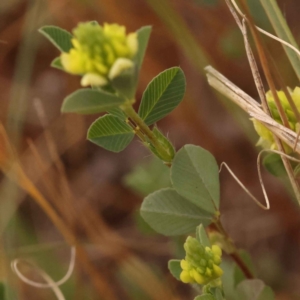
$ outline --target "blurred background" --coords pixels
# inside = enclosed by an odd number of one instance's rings
[[[50,67],[50,62],[60,53],[36,30],[43,25],[56,25],[71,31],[79,22],[95,20],[101,24],[105,22],[123,24],[130,33],[145,25],[152,25],[153,29],[139,81],[137,103],[151,78],[167,68],[180,65],[187,76],[187,90],[184,100],[174,112],[157,125],[168,136],[177,149],[188,143],[199,145],[213,153],[219,163],[225,161],[251,192],[264,202],[255,166],[258,150],[255,145],[258,138],[247,115],[229,101],[213,91],[206,82],[204,66],[211,65],[254,98],[258,98],[244,49],[242,37],[223,0],[13,0],[1,0],[0,5],[0,121],[5,128],[27,175],[64,221],[83,246],[84,252],[77,255],[75,269],[71,277],[61,288],[66,299],[192,299],[197,293],[191,287],[176,281],[168,272],[167,261],[171,258],[180,259],[184,256],[182,246],[185,237],[167,238],[156,234],[140,219],[138,211],[144,196],[160,187],[168,186],[168,168],[153,159],[137,139],[124,151],[118,154],[111,153],[94,145],[86,140],[86,131],[96,116],[62,115],[59,110],[64,97],[80,87],[80,79]],[[253,259],[257,275],[275,290],[277,299],[300,299],[300,229],[299,208],[283,181],[262,171],[271,203],[271,211],[263,211],[257,207],[224,169],[221,173],[221,209],[223,224],[238,246],[249,251]],[[32,280],[42,281],[38,272],[29,262],[46,271],[55,281],[65,276],[70,260],[70,248],[44,212],[26,192],[2,174],[0,185],[0,282],[1,300],[56,299],[51,290],[35,288],[24,283],[12,271],[9,263],[15,259],[26,260],[19,264],[20,271]],[[278,43],[265,38],[265,42],[288,85],[293,89],[298,83],[282,49]],[[297,42],[300,38],[299,14],[300,2],[296,0],[278,1]],[[272,28],[258,0],[248,0],[258,26],[272,32]]]

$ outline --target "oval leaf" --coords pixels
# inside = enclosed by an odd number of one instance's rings
[[[196,228],[196,237],[199,242],[199,243],[205,247],[211,247],[211,244],[205,229],[203,225],[202,224],[200,225]]]
[[[43,26],[43,27],[39,29],[39,32],[45,36],[52,44],[62,52],[69,52],[69,50],[74,47],[73,46],[71,41],[73,37],[72,34],[67,31],[56,26]]]
[[[91,125],[89,129],[87,138],[92,142],[110,151],[119,152],[126,148],[133,138],[134,134],[132,128],[124,122],[119,119],[119,118],[112,115],[106,115],[99,118]]]
[[[195,230],[195,228],[198,224],[202,223],[206,226],[210,224],[212,219],[212,215],[204,211],[178,194],[173,188],[165,188],[148,195],[144,200],[141,207],[141,215],[150,226],[158,232],[162,234],[171,236],[189,233]]]
[[[173,67],[161,73],[152,80],[147,87],[143,95],[141,103],[139,109],[139,114],[146,124],[150,125],[165,117],[168,114],[182,101],[185,91],[185,77],[183,71],[178,67]]]
[[[144,58],[145,53],[148,43],[152,28],[151,26],[143,26],[145,27],[141,27],[136,33],[137,33],[138,45],[138,51],[135,58],[138,69],[140,69]]]
[[[124,121],[128,118],[127,117],[123,111],[124,110],[122,110],[118,107],[114,107],[116,108],[109,109],[106,111],[110,114],[117,117],[122,120]]]
[[[60,57],[56,57],[51,63],[51,66],[54,68],[64,71],[64,70],[63,66],[61,62],[61,58]]]
[[[219,183],[219,175],[218,166],[212,154],[198,146],[190,145],[186,145],[178,151],[174,158],[171,170],[171,177],[175,190],[181,195],[202,209],[211,213],[214,214],[219,207],[220,190]]]
[[[168,268],[170,272],[176,279],[180,281],[180,275],[182,271],[182,269],[180,265],[180,260],[178,260],[172,259],[174,260],[169,260],[168,264]]]
[[[239,299],[248,300],[274,300],[275,298],[274,294],[270,287],[265,286],[264,282],[258,279],[254,279],[252,280],[245,280],[240,283],[237,288],[237,294],[239,298]]]
[[[100,90],[86,89],[79,89],[65,98],[61,110],[62,112],[67,113],[92,114],[106,111],[113,108],[120,106],[125,100],[113,94],[105,92]]]

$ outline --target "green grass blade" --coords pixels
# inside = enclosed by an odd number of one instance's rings
[[[178,67],[175,67],[168,69],[161,73],[152,80],[147,87],[143,95],[141,103],[139,109],[139,114],[146,124],[150,125],[165,117],[168,114],[182,101],[185,91],[185,77],[183,71]]]
[[[276,0],[259,0],[264,8],[269,19],[278,37],[289,43],[298,49],[299,49],[298,45],[281,11],[277,4]],[[282,45],[292,66],[299,80],[300,80],[300,60],[298,54],[295,53],[295,51],[286,46]]]
[[[39,29],[39,32],[45,36],[52,44],[62,52],[69,52],[69,51],[73,46],[71,42],[71,41],[73,37],[69,32],[56,26],[43,26],[43,27]]]
[[[87,138],[92,142],[110,151],[119,152],[125,149],[132,140],[134,136],[134,134],[131,127],[117,117],[112,115],[106,115],[99,118],[91,125],[89,129]]]

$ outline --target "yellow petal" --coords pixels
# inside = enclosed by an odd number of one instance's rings
[[[85,87],[88,86],[103,86],[107,84],[109,82],[104,77],[94,73],[88,73],[84,75],[81,80],[81,85]]]
[[[217,245],[213,245],[212,248],[212,252],[217,255],[220,256],[222,255],[222,252],[221,248]]]
[[[180,275],[180,280],[185,283],[192,283],[194,281],[192,277],[191,279],[191,276],[190,276],[188,271],[183,270]]]
[[[223,270],[218,266],[214,264],[213,267],[214,272],[217,277],[221,277],[223,274]]]
[[[122,58],[118,58],[113,65],[110,70],[108,76],[110,80],[111,80],[119,76],[123,71],[133,68],[134,64],[133,63],[130,59]]]
[[[187,261],[183,259],[182,261],[181,259],[180,265],[183,270],[189,270],[190,269],[190,265],[188,261],[187,263]]]
[[[132,33],[128,34],[128,35],[126,39],[127,45],[130,51],[131,57],[132,57],[137,53],[138,49],[138,43],[137,34],[135,33]]]
[[[204,284],[206,280],[202,275],[196,272],[195,272],[194,276],[194,280],[199,284]]]

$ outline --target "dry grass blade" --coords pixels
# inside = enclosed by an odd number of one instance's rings
[[[286,128],[290,128],[285,112],[282,106],[276,89],[273,75],[269,65],[269,60],[267,56],[265,47],[259,34],[258,33],[256,26],[251,15],[246,0],[241,0],[240,4],[245,12],[243,15],[243,20],[246,20],[252,34],[262,68],[273,98],[277,109],[281,119]],[[300,189],[299,184],[296,179],[291,165],[289,161],[285,156],[281,156],[282,161],[287,172],[289,179],[298,202],[300,205]],[[261,80],[257,80],[255,75],[254,78],[265,112],[270,116],[271,116],[266,99],[265,95],[262,95],[261,91],[262,89]],[[233,0],[225,0],[226,3],[237,22],[239,25],[240,21],[236,11],[232,7],[232,3],[236,2]],[[274,140],[276,145],[280,152],[285,153],[285,150],[282,143],[281,139],[276,135],[274,135]],[[249,62],[252,72],[259,74],[256,70],[257,69],[255,61],[253,63],[250,58]],[[297,139],[292,147],[296,147]],[[246,42],[246,47],[249,46]]]
[[[20,259],[16,259],[11,262],[11,266],[13,270],[23,282],[27,283],[27,284],[37,288],[54,288],[59,286],[65,283],[71,276],[73,272],[75,264],[76,251],[76,247],[71,247],[71,257],[69,267],[67,272],[63,278],[56,282],[53,281],[45,283],[41,283],[33,281],[24,276],[20,271],[18,267],[19,262],[20,264]]]
[[[300,154],[300,144],[299,140],[296,144],[297,139],[297,135],[295,132],[273,120],[273,119],[262,110],[261,105],[235,85],[220,73],[210,66],[204,68],[207,72],[208,83],[222,94],[234,102],[249,114],[249,116],[261,122],[265,126],[276,136],[292,148],[294,147],[296,142],[295,151]]]
[[[70,228],[81,228],[86,234],[88,239],[95,245],[99,245],[97,252],[102,258],[111,260],[118,265],[123,265],[123,261],[129,259],[134,261],[138,260],[137,256],[131,252],[128,243],[124,238],[120,236],[110,228],[98,213],[84,200],[74,194],[71,188],[70,183],[66,175],[65,168],[61,160],[59,151],[49,128],[47,117],[42,104],[38,99],[35,99],[35,107],[40,121],[44,129],[43,133],[45,140],[45,147],[47,154],[41,155],[44,151],[39,150],[32,141],[29,141],[29,147],[32,153],[33,163],[37,164],[37,169],[41,171],[40,177],[41,181],[47,189],[51,199],[51,202],[67,222]],[[159,287],[152,290],[160,290],[164,291],[164,296],[159,294],[160,299],[165,298],[171,299],[165,295],[172,295],[171,290],[159,282],[152,270],[148,268],[149,278],[145,286],[144,281],[135,281],[135,285],[140,287],[147,295],[149,291],[148,286],[152,284],[159,284]],[[58,189],[56,184],[50,179],[54,177],[57,179]],[[80,208],[84,202],[84,208]],[[156,295],[154,299],[159,299]],[[78,218],[79,214],[82,217]],[[126,277],[130,275],[125,274]]]
[[[246,193],[259,207],[265,210],[269,210],[270,208],[270,203],[266,192],[265,187],[262,180],[260,182],[264,196],[266,204],[266,205],[261,204],[258,199],[254,196],[252,194],[238,178],[230,168],[225,162],[222,162],[220,166],[219,173],[220,171],[221,173],[223,165],[225,167],[234,179]],[[259,173],[261,176],[260,167],[258,170]],[[260,179],[261,179],[261,177],[260,175]]]
[[[231,2],[236,11],[234,11],[227,0],[226,0],[229,7],[240,29],[243,34],[247,53],[254,79],[255,79],[257,87],[262,86],[261,80],[259,76],[257,66],[249,44],[246,30],[246,26],[242,26],[240,21],[236,13],[236,12],[243,18],[243,25],[245,25],[246,17],[241,11],[234,0],[231,0]],[[276,63],[272,59],[273,72],[275,77],[279,83],[299,124],[300,121],[300,114],[282,77],[280,73],[277,69]],[[271,34],[257,26],[253,25],[258,31],[271,38],[290,48],[300,57],[300,52],[297,48],[283,40]],[[280,113],[281,118],[285,127],[290,128],[290,126],[281,104],[276,97],[274,99]],[[262,88],[257,88],[261,99],[265,98],[265,94],[262,94]],[[295,152],[296,147],[296,143],[298,142],[300,132],[299,132],[296,139],[294,146],[292,147]],[[265,100],[261,102],[264,106]],[[252,70],[255,69],[255,72]],[[255,75],[258,74],[258,76]]]
[[[79,243],[76,236],[68,226],[64,220],[57,213],[53,207],[45,198],[28,177],[23,170],[18,160],[14,150],[9,140],[4,127],[0,124],[0,139],[1,143],[0,154],[0,168],[8,178],[14,181],[32,197],[41,208],[42,208],[65,239],[71,246],[75,246],[78,254],[78,259],[81,264],[87,273],[90,275],[93,282],[100,295],[105,299],[111,300],[116,299],[115,294],[111,287],[103,275],[98,272],[90,261],[85,249]]]
[[[65,300],[65,298],[61,291],[59,287],[47,273],[41,269],[36,266],[33,265],[26,262],[26,264],[29,264],[44,280],[49,288],[51,288],[55,295],[58,300]],[[37,287],[41,287],[36,285],[38,284],[37,283],[27,279],[20,271],[18,268],[18,263],[19,265],[22,261],[24,263],[22,260],[16,259],[11,264],[13,270],[22,281],[29,285]]]

